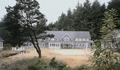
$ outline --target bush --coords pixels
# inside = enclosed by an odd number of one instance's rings
[[[98,54],[100,55],[97,55],[97,58],[94,54],[94,60],[93,65],[92,69],[93,68],[92,70],[119,70],[120,64],[120,53],[113,51],[113,49],[104,49],[103,51]],[[97,50],[96,49],[96,51],[97,51]],[[96,54],[96,53],[95,52],[95,54]]]
[[[15,62],[15,63],[7,65],[5,65],[5,70],[70,70],[70,68],[66,67],[66,65],[60,62],[58,62],[55,60],[51,59],[51,61],[49,62],[45,62],[45,60],[37,58],[33,58],[35,59],[24,60]],[[56,64],[53,64],[54,63]],[[51,64],[52,64],[52,65],[51,66]]]
[[[61,62],[56,61],[55,58],[53,58],[50,60],[49,67],[56,70],[67,70],[70,69],[66,66],[67,65]]]
[[[88,66],[84,65],[81,66],[74,69],[75,70],[90,70],[92,69]]]

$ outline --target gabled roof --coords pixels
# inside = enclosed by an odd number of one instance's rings
[[[91,39],[91,37],[89,31],[46,31],[47,34],[53,34],[55,36],[53,37],[59,40],[60,40],[67,35],[68,36],[72,39],[70,40],[75,40],[77,38],[87,39]]]

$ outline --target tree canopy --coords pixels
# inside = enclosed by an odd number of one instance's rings
[[[46,29],[46,18],[45,20],[44,16],[39,10],[40,6],[39,8],[39,3],[35,0],[16,0],[16,5],[12,7],[10,6],[9,5],[6,9],[7,13],[2,22],[3,24],[4,29],[2,30],[6,30],[6,32],[1,34],[3,34],[4,41],[9,44],[11,44],[11,45],[16,47],[17,46],[21,46],[24,42],[28,41],[32,43],[37,52],[40,58],[41,56],[41,51],[39,45],[39,43],[37,39],[42,37],[37,37],[40,35],[38,34],[44,33],[44,32]]]
[[[57,30],[61,30],[74,31],[90,31],[91,35],[93,40],[98,39],[100,39],[101,34],[100,33],[100,29],[102,24],[102,20],[104,15],[103,15],[106,9],[104,3],[103,5],[99,5],[101,4],[97,1],[99,0],[96,0],[92,3],[89,2],[89,0],[85,0],[87,1],[82,5],[81,6],[78,2],[78,6],[77,4],[76,9],[72,10],[74,11],[68,10],[67,14],[62,13],[58,20],[53,24],[54,27],[53,28]]]

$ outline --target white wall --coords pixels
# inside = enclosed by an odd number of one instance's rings
[[[0,42],[0,49],[3,49],[3,42]]]

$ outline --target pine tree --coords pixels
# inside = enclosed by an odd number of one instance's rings
[[[65,30],[66,26],[66,22],[65,24],[66,18],[66,14],[62,13],[60,17],[59,16],[58,21],[55,22],[55,25],[58,30]]]
[[[23,30],[26,30],[30,38],[32,43],[38,54],[41,59],[41,50],[39,46],[39,43],[37,39],[38,39],[37,34],[38,33],[43,33],[45,29],[45,25],[46,19],[45,20],[44,16],[39,10],[40,6],[39,8],[39,3],[35,0],[16,0],[17,4],[18,5],[20,9],[19,10],[20,18],[18,23],[25,29]],[[41,31],[36,31],[39,30]]]
[[[95,1],[94,1],[91,7],[91,20],[88,22],[91,22],[89,26],[90,32],[93,40],[95,40],[100,39],[101,35],[100,33],[100,29],[103,23],[102,24],[102,20],[104,17],[105,7],[104,3],[103,5],[100,5],[100,2],[99,4],[98,0],[97,0]]]
[[[22,36],[23,34],[22,33],[20,24],[18,24],[18,20],[20,19],[20,15],[18,14],[19,10],[18,12],[19,7],[17,6],[12,7],[8,6],[10,7],[6,7],[7,13],[3,19],[2,21],[3,25],[2,27],[3,29],[2,33],[2,37],[4,40],[4,44],[9,44],[14,47],[17,46],[21,46],[25,40]]]
[[[102,39],[101,41],[106,45],[104,46],[100,44],[102,43],[97,43],[102,47],[97,46],[97,47],[94,54],[94,58],[93,62],[94,60],[93,69],[91,70],[119,70],[120,62],[120,60],[119,51],[115,51],[119,49],[120,48],[116,48],[114,47],[114,43],[115,44],[113,40],[114,40],[113,35],[114,35],[114,31],[116,31],[116,23],[118,23],[117,14],[116,10],[114,9],[113,9],[106,11],[104,14],[104,21],[103,19],[104,24],[103,24],[101,29],[102,35]],[[112,48],[113,46],[114,48]],[[102,48],[103,47],[105,48]]]
[[[116,24],[118,23],[117,14],[115,13],[117,13],[115,9],[112,9],[110,10],[106,12],[105,12],[104,16],[105,16],[104,20],[104,24],[102,26],[101,31],[102,35],[102,39],[111,39],[112,35],[112,33],[116,28]]]
[[[108,5],[107,9],[116,9],[118,13],[118,16],[117,16],[120,21],[120,0],[111,0]],[[118,29],[120,29],[120,23],[118,23],[117,26]]]

